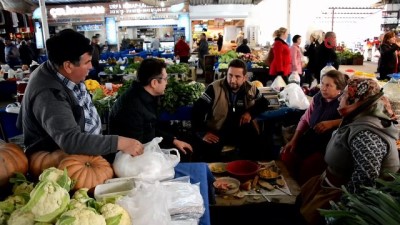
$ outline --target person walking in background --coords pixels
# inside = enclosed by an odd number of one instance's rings
[[[307,66],[306,65],[307,70],[305,74],[305,78],[304,83],[306,83],[310,85],[311,87],[311,82],[315,79],[317,75],[320,76],[318,75],[320,74],[315,74],[316,68],[316,50],[319,46],[320,44],[318,40],[319,40],[319,36],[315,33],[310,35],[310,41],[309,45],[306,46],[304,55],[308,57],[308,61]]]
[[[33,56],[32,60],[36,61],[37,63],[39,60],[40,51],[37,47],[35,42],[31,39],[30,38],[27,42],[27,44],[31,50],[32,54],[33,52]]]
[[[208,54],[209,54],[208,45],[208,43],[206,39],[206,34],[204,33],[202,33],[200,37],[199,45],[198,45],[199,47],[197,48],[199,61],[198,62],[200,67],[201,67],[203,75],[205,75],[205,71],[204,56]]]
[[[294,35],[292,39],[293,43],[291,47],[290,46],[291,62],[291,70],[292,72],[296,72],[301,76],[303,72],[303,63],[302,61],[303,55],[300,48],[301,40],[301,36],[299,35]]]
[[[339,64],[337,55],[335,51],[336,43],[336,34],[333,32],[327,32],[324,39],[323,43],[317,48],[315,59],[316,57],[316,62],[314,74],[316,79],[317,79],[318,83],[320,83],[321,71],[327,64],[327,63],[331,63],[333,67],[337,70],[339,69]]]
[[[154,51],[154,50],[158,51],[160,48],[160,41],[158,37],[154,38],[151,44],[151,50]]]
[[[27,44],[25,40],[22,40],[19,48],[19,52],[22,66],[23,65],[27,65],[30,66],[30,65],[32,62],[33,56],[33,52],[32,52],[30,47]]]
[[[223,36],[219,31],[218,36],[217,43],[218,51],[221,51],[223,43]]]
[[[16,65],[20,65],[19,53],[18,48],[14,45],[9,37],[6,37],[5,42],[5,47],[4,51],[5,55],[5,59],[6,63],[10,66],[13,70]]]
[[[288,31],[286,28],[282,27],[280,28],[274,32],[273,37],[275,38],[272,50],[273,52],[273,59],[271,63],[269,72],[270,74],[268,80],[272,80],[276,78],[276,76],[280,75],[287,83],[287,79],[291,72],[291,59],[290,50],[288,44],[284,41],[287,39],[288,35]]]
[[[6,63],[5,58],[5,46],[4,39],[0,37],[0,63],[4,64]]]
[[[185,40],[185,36],[181,36],[177,43],[175,45],[174,49],[174,53],[176,57],[179,57],[181,63],[188,63],[188,62],[190,55],[190,48],[188,44],[187,44]]]
[[[236,51],[237,53],[241,53],[246,54],[251,53],[251,51],[249,47],[247,45],[248,42],[247,39],[243,39],[243,41],[241,45],[237,47]]]
[[[398,50],[400,50],[400,44],[396,44],[396,37],[394,32],[389,32],[384,35],[384,37],[382,43],[380,46],[380,57],[378,63],[379,80],[385,80],[389,79],[388,75],[391,74],[399,72],[398,69],[399,61],[398,63],[398,58],[396,52]]]
[[[101,49],[99,45],[99,36],[96,36],[96,35],[92,37],[91,44],[93,48],[92,59],[91,58],[92,67],[93,67],[89,74],[88,79],[91,79],[99,81],[100,79],[98,75],[98,74],[100,71],[100,66],[99,62],[100,58]]]
[[[243,43],[244,37],[244,32],[242,31],[240,31],[236,38],[236,42],[237,46],[239,46]]]

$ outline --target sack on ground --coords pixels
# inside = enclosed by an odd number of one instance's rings
[[[115,174],[119,177],[130,177],[141,180],[149,181],[151,182],[164,180],[173,178],[175,174],[174,167],[179,163],[180,159],[179,153],[177,149],[161,149],[158,144],[162,141],[162,137],[156,137],[150,142],[144,144],[144,154],[134,157],[121,151],[117,153],[114,161],[113,166]],[[175,155],[170,153],[175,152]]]

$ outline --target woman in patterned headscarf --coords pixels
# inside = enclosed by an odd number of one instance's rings
[[[343,117],[343,120],[337,131],[334,133],[326,149],[325,160],[328,165],[327,169],[323,175],[312,178],[302,187],[302,191],[300,197],[302,204],[300,210],[303,216],[309,224],[320,224],[323,220],[316,209],[329,207],[329,200],[338,200],[341,195],[341,185],[345,185],[346,189],[351,193],[361,193],[360,186],[374,186],[376,178],[380,177],[387,172],[396,172],[399,168],[399,156],[396,145],[396,141],[399,137],[399,131],[394,125],[395,117],[388,100],[375,80],[363,78],[354,78],[349,80],[348,84],[340,98],[340,102],[338,110]]]

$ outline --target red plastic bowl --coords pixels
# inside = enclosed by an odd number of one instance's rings
[[[259,166],[257,163],[247,160],[238,160],[230,162],[226,165],[226,170],[234,177],[238,179],[242,182],[244,182],[248,180],[253,179],[257,173]]]

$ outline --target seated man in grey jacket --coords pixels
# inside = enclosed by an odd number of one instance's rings
[[[41,65],[32,73],[23,99],[22,106],[16,126],[23,129],[25,146],[27,154],[42,150],[51,151],[62,148],[66,153],[73,154],[100,155],[106,155],[120,151],[136,156],[143,153],[143,146],[138,140],[115,135],[101,135],[101,120],[95,108],[83,82],[92,67],[91,61],[93,49],[89,40],[79,33],[70,29],[66,29],[46,41],[49,60]]]

